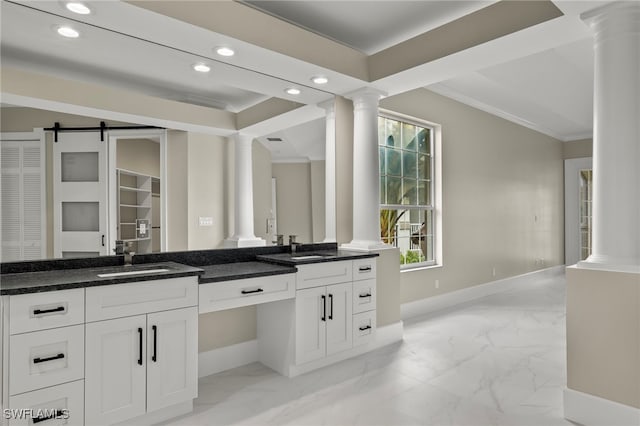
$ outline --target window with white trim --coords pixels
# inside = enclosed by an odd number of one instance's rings
[[[381,114],[378,118],[380,185],[380,227],[382,242],[399,248],[401,255],[401,264],[403,268],[432,265],[436,263],[434,247],[435,242],[434,231],[435,227],[434,202],[434,145],[435,129],[428,124],[393,116],[389,114]]]

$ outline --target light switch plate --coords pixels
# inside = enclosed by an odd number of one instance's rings
[[[213,218],[211,217],[199,217],[199,225],[202,226],[213,226]]]

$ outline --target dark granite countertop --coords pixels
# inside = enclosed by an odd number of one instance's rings
[[[55,270],[6,274],[0,275],[0,295],[12,295],[98,286],[143,281],[201,275],[204,271],[200,268],[188,266],[173,262],[163,262],[161,263],[127,266],[116,266]],[[140,272],[139,274],[124,276],[107,276],[99,277],[98,274],[109,274],[132,271]],[[158,269],[168,269],[168,271],[151,272]]]
[[[378,253],[341,250],[324,250],[300,251],[296,254],[286,253],[259,255],[255,256],[257,260],[271,263],[279,265],[293,266],[297,265],[319,263],[368,258],[379,257]]]
[[[245,262],[241,262],[200,266],[200,268],[204,270],[204,274],[200,276],[199,280],[200,284],[225,281],[265,276],[295,273],[297,272],[297,267],[280,265],[264,262],[249,261]]]

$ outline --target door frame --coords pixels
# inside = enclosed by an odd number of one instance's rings
[[[564,199],[565,203],[564,214],[565,218],[564,222],[565,234],[565,265],[568,266],[575,264],[580,261],[580,220],[579,197],[579,184],[580,186],[579,174],[580,170],[589,169],[593,169],[593,162],[592,157],[584,157],[582,158],[568,159],[564,160]]]
[[[109,215],[107,247],[109,254],[115,249],[115,237],[117,236],[118,216],[118,184],[116,162],[117,164],[117,141],[120,139],[133,139],[137,138],[152,139],[159,142],[160,148],[160,230],[161,239],[160,250],[162,252],[167,250],[168,243],[167,222],[168,224],[167,195],[167,129],[128,129],[126,130],[110,130],[108,134],[108,203]]]

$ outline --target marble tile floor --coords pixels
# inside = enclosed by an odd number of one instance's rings
[[[166,423],[173,425],[500,425],[518,426],[523,425],[540,426],[573,425],[562,417],[562,392],[566,382],[565,353],[565,280],[563,276],[541,280],[526,288],[504,292],[446,310],[404,321],[404,342],[384,347],[365,355],[291,379],[286,378],[257,363],[202,378],[199,383],[199,396],[195,401],[193,413]]]

